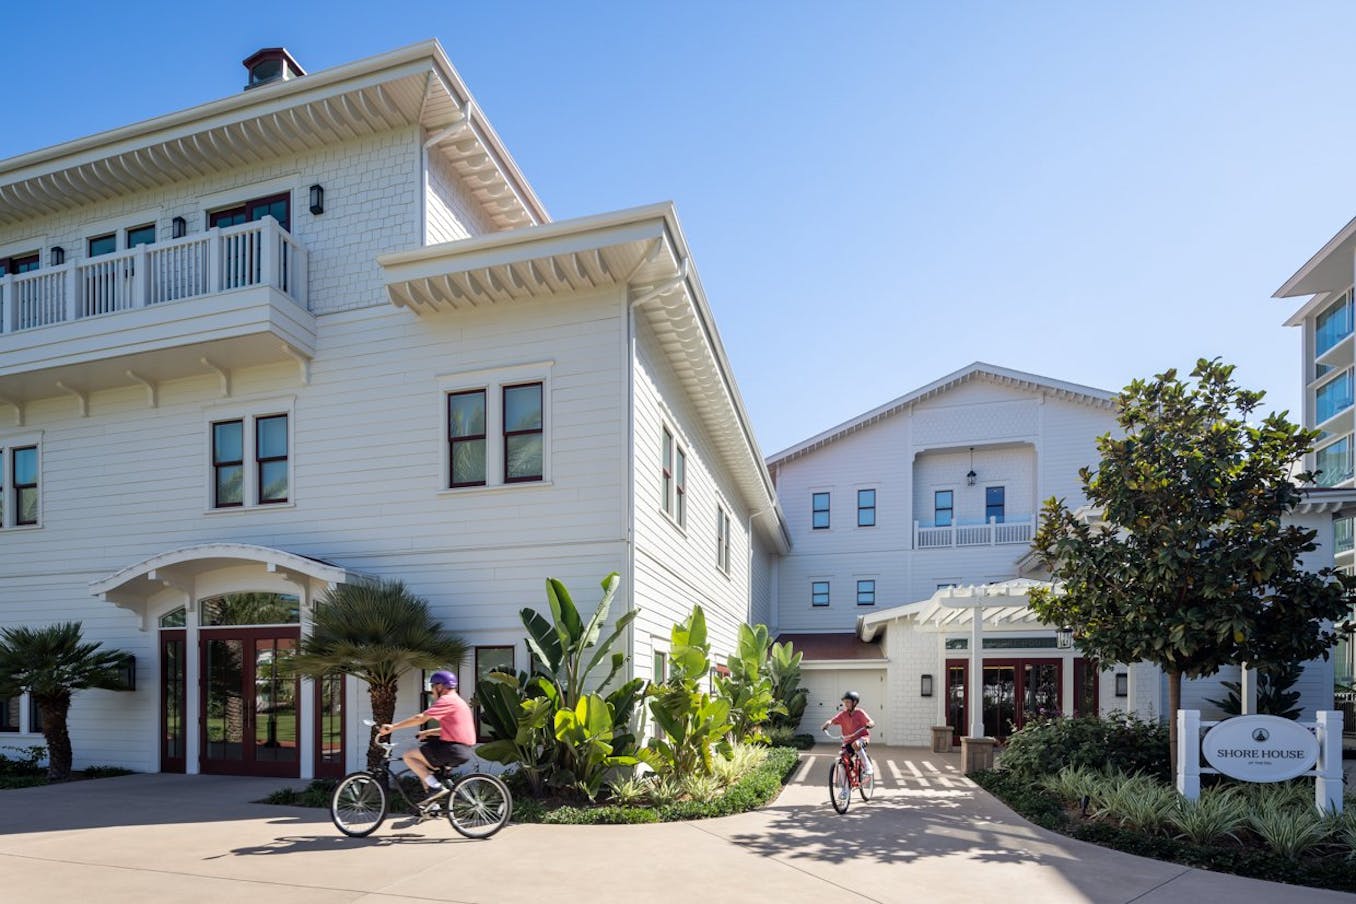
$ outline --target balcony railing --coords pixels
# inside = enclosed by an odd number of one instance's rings
[[[270,216],[261,220],[224,228],[211,228],[204,233],[54,267],[0,278],[0,333],[11,333],[254,286],[272,286],[305,310],[307,306],[307,251]]]
[[[1035,517],[1029,517],[1025,519],[998,521],[994,519],[982,524],[965,524],[945,526],[930,526],[914,522],[914,549],[981,546],[1005,544],[1029,543],[1034,535]]]

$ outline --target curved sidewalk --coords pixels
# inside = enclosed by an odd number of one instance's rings
[[[204,776],[143,775],[0,793],[0,870],[7,900],[129,902],[165,901],[234,902],[250,897],[301,902],[559,902],[599,900],[749,902],[1060,902],[1246,904],[1356,902],[1356,896],[1261,882],[1160,863],[1074,841],[1031,826],[958,774],[956,757],[903,748],[876,748],[881,784],[874,800],[838,817],[827,804],[827,773],[832,747],[806,753],[792,783],[769,809],[724,819],[644,826],[511,826],[489,842],[465,842],[444,823],[391,820],[369,839],[348,839],[333,829],[324,810],[251,804],[285,781]]]

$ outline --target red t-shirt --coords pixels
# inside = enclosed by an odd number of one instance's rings
[[[839,712],[830,720],[830,724],[840,725],[845,743],[855,741],[859,739],[869,739],[870,735],[867,724],[872,721],[867,713],[859,707],[849,711],[845,709]]]
[[[422,715],[424,719],[436,719],[440,726],[440,739],[467,745],[476,745],[476,736],[472,714],[468,704],[453,691],[448,691],[438,698]]]

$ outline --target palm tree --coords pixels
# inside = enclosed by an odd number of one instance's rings
[[[440,623],[432,619],[426,601],[410,592],[400,580],[338,585],[327,592],[315,605],[311,632],[300,640],[298,652],[286,666],[291,670],[315,679],[337,673],[357,677],[368,684],[373,719],[378,724],[394,722],[399,678],[413,669],[455,668],[465,656],[467,647],[463,640],[444,631]],[[381,752],[374,745],[376,727],[369,732],[368,767],[378,764]]]
[[[121,689],[123,685],[120,670],[129,655],[121,651],[101,650],[101,643],[82,643],[82,627],[80,622],[68,622],[41,628],[16,627],[0,630],[0,697],[13,696],[26,691],[37,705],[49,754],[48,778],[52,783],[69,780],[73,756],[67,721],[73,692],[89,688]]]

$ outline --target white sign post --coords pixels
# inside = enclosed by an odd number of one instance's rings
[[[1315,777],[1315,804],[1321,812],[1341,812],[1343,804],[1343,779],[1341,759],[1342,713],[1329,711],[1319,712],[1315,723],[1301,723],[1274,716],[1245,715],[1217,722],[1202,722],[1197,710],[1179,710],[1177,714],[1178,738],[1177,790],[1190,801],[1200,798],[1200,774],[1223,774],[1246,782],[1279,782],[1302,776]],[[1201,767],[1202,753],[1210,767]],[[1201,730],[1204,726],[1210,728],[1202,739]]]

